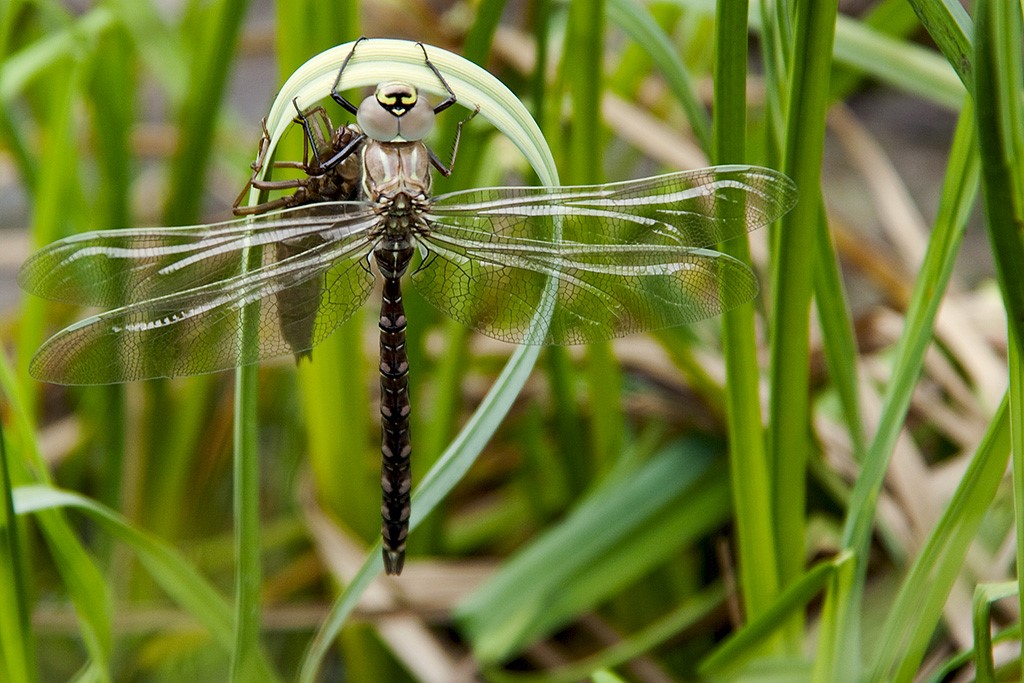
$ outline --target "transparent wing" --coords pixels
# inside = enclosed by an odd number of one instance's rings
[[[275,252],[273,259],[254,270],[185,291],[143,301],[88,318],[56,334],[39,349],[30,366],[30,373],[39,380],[65,384],[104,384],[159,377],[171,377],[214,372],[288,353],[303,354],[331,333],[365,301],[374,281],[365,261],[373,245],[368,239],[329,241],[321,235],[305,235],[262,250]],[[243,314],[255,317],[256,340],[247,346],[242,343]]]
[[[27,259],[18,273],[18,282],[26,291],[48,299],[74,304],[113,308],[165,296],[233,278],[242,273],[247,248],[283,243],[301,243],[315,235],[320,241],[341,243],[365,239],[365,231],[377,221],[368,204],[360,202],[334,202],[305,206],[222,223],[185,227],[128,229],[91,232],[72,236],[47,245]],[[273,250],[265,250],[266,266],[277,257]]]
[[[579,344],[692,322],[712,316],[753,298],[758,290],[756,278],[747,265],[720,252],[659,245],[620,245],[612,250],[606,246],[565,243],[549,246],[525,243],[510,237],[486,244],[435,233],[427,239],[429,252],[422,266],[412,274],[413,281],[427,300],[447,315],[487,335],[507,342],[534,344]],[[551,318],[547,327],[533,325],[537,315]],[[553,296],[544,297],[545,287],[554,286]]]
[[[449,194],[436,201],[429,214],[430,233],[418,235],[428,254],[412,278],[424,296],[441,311],[489,336],[515,343],[544,344],[578,344],[692,322],[715,315],[755,297],[759,286],[748,266],[722,253],[702,248],[737,236],[775,220],[795,204],[795,188],[787,177],[771,170],[752,167],[719,167],[600,186],[549,188],[494,188]],[[538,315],[551,317],[549,327],[534,324]]]
[[[656,244],[692,247],[709,247],[771,223],[789,211],[796,204],[797,190],[792,180],[780,172],[756,166],[718,166],[610,184],[551,188],[537,187],[485,188],[452,193],[436,198],[430,212],[442,225],[449,219],[456,221],[461,235],[487,241],[492,235],[552,241],[554,237],[552,218],[561,219],[561,240],[586,244]]]

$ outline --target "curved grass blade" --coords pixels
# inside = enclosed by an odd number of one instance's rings
[[[14,504],[17,515],[40,514],[68,508],[80,511],[95,521],[109,533],[129,546],[152,577],[172,599],[207,628],[215,641],[227,652],[234,647],[234,628],[231,606],[217,590],[205,580],[179,552],[158,538],[135,527],[119,514],[86,496],[48,486],[33,485],[20,487],[14,490]],[[263,680],[274,680],[266,661],[259,657],[256,670]]]
[[[415,490],[410,528],[414,529],[459,480],[482,450],[501,421],[528,377],[539,352],[539,347],[520,347],[512,357],[493,387],[460,433]],[[518,147],[546,185],[558,185],[558,179],[553,160],[538,127],[522,104],[503,84],[477,65],[439,48],[427,47],[431,61],[441,71],[463,105],[480,108],[479,115],[489,121]],[[347,67],[345,88],[374,85],[383,80],[400,79],[422,85],[423,90],[441,94],[435,78],[423,62],[421,49],[412,42],[380,39],[365,41]],[[290,124],[295,100],[302,109],[328,94],[341,63],[352,50],[352,42],[322,52],[301,66],[282,87],[268,115],[268,128],[271,134],[269,155]],[[379,541],[354,580],[337,600],[309,646],[301,666],[300,681],[314,681],[320,663],[362,593],[382,567]],[[249,203],[258,202],[258,193],[253,189]]]

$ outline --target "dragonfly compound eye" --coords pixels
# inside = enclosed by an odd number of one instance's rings
[[[423,139],[431,130],[434,122],[434,111],[427,105],[415,107],[419,96],[413,86],[398,82],[380,83],[374,95],[363,100],[358,109],[357,122],[361,129],[372,139],[385,142],[415,141]]]

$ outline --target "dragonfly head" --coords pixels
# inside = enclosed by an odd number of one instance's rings
[[[372,139],[383,142],[417,141],[422,139],[431,131],[434,120],[434,113],[429,103],[419,98],[417,90],[412,84],[396,81],[380,83],[374,95],[364,99],[357,112],[357,122],[362,130]]]

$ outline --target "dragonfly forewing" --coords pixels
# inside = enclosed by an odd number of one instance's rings
[[[348,232],[348,239],[327,239],[307,231],[304,244],[292,242],[292,251],[278,247],[249,247],[262,250],[263,265],[228,278],[164,296],[135,302],[84,320],[58,333],[41,346],[29,369],[37,379],[64,384],[104,384],[150,378],[183,376],[219,371],[289,353],[302,353],[324,339],[362,305],[372,288],[373,276],[365,262],[374,244],[365,234]],[[242,313],[257,316],[258,336],[252,343],[242,343]],[[288,305],[282,305],[281,292],[289,292]],[[340,222],[335,220],[335,230],[344,230]],[[329,227],[324,234],[333,236]]]
[[[768,168],[745,166],[720,166],[602,185],[551,188],[535,187],[511,187],[478,189],[449,193],[433,200],[430,214],[439,229],[454,236],[483,241],[502,237],[595,244],[635,244],[707,247],[732,239],[775,221],[795,205],[798,191],[789,177]]]
[[[74,235],[52,243],[30,256],[19,270],[18,281],[23,289],[44,298],[73,304],[113,308],[157,298],[227,280],[243,273],[247,250],[270,245],[300,242],[312,235],[321,242],[344,243],[365,240],[365,231],[377,221],[376,216],[365,202],[337,202],[307,206],[214,224],[173,228],[146,228],[98,231]],[[283,260],[272,249],[263,254],[266,267]]]

